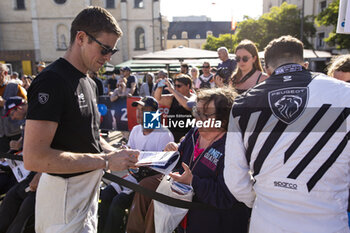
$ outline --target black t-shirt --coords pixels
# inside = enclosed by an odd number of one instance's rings
[[[114,91],[115,88],[116,90],[117,80],[118,79],[111,78],[109,80],[108,78],[107,84],[109,84],[110,90],[113,91]]]
[[[136,87],[134,93],[131,93],[133,97],[134,96],[138,96],[138,93],[137,80],[135,76],[129,76],[127,79],[126,89],[127,88],[131,88],[131,84],[134,83],[136,83]]]
[[[97,106],[97,90],[96,85],[93,80],[89,78],[74,67],[69,62],[62,58],[60,58],[53,63],[38,75],[32,83],[28,91],[28,108],[27,119],[53,121],[58,123],[58,127],[55,133],[51,146],[54,149],[79,153],[100,153],[102,150],[99,140],[99,134],[100,116]],[[63,174],[58,175],[66,178],[77,174]]]
[[[172,124],[170,127],[169,121],[182,121],[186,123],[187,119],[193,119],[192,112],[186,109],[179,103],[175,97],[173,97],[173,100],[171,105],[169,109],[168,118],[167,116],[168,122],[168,128],[172,133],[174,137],[174,141],[177,142],[184,136],[185,136],[187,132],[191,129],[190,125],[186,127],[182,127],[181,128],[179,124],[175,124],[178,125],[174,128]]]

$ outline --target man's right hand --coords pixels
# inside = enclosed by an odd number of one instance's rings
[[[135,163],[138,161],[138,157],[140,152],[137,150],[124,149],[119,151],[112,152],[107,155],[109,158],[108,157],[109,169],[112,171],[120,171],[135,167]]]

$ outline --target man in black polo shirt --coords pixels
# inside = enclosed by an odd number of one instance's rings
[[[138,155],[138,151],[126,150],[116,152],[108,143],[101,139],[99,133],[99,123],[100,115],[97,108],[97,91],[95,83],[85,75],[88,70],[96,72],[107,62],[116,51],[115,46],[122,33],[114,17],[101,7],[87,7],[72,21],[70,46],[64,57],[57,60],[41,72],[33,82],[28,92],[29,102],[24,141],[24,158],[25,168],[32,171],[43,172],[37,191],[36,202],[36,232],[96,232],[97,226],[97,208],[99,192],[99,186],[104,169],[117,170],[123,170],[134,166]]]

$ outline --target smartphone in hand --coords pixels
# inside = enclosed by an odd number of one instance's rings
[[[165,81],[167,80],[163,79],[162,80],[158,82],[158,87],[164,87],[165,85]]]

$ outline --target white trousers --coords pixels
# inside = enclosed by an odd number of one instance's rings
[[[40,179],[36,195],[35,224],[35,229],[37,233],[93,233],[97,232],[97,214],[100,182],[104,171],[101,169],[77,176],[69,178],[63,178],[43,173]]]

